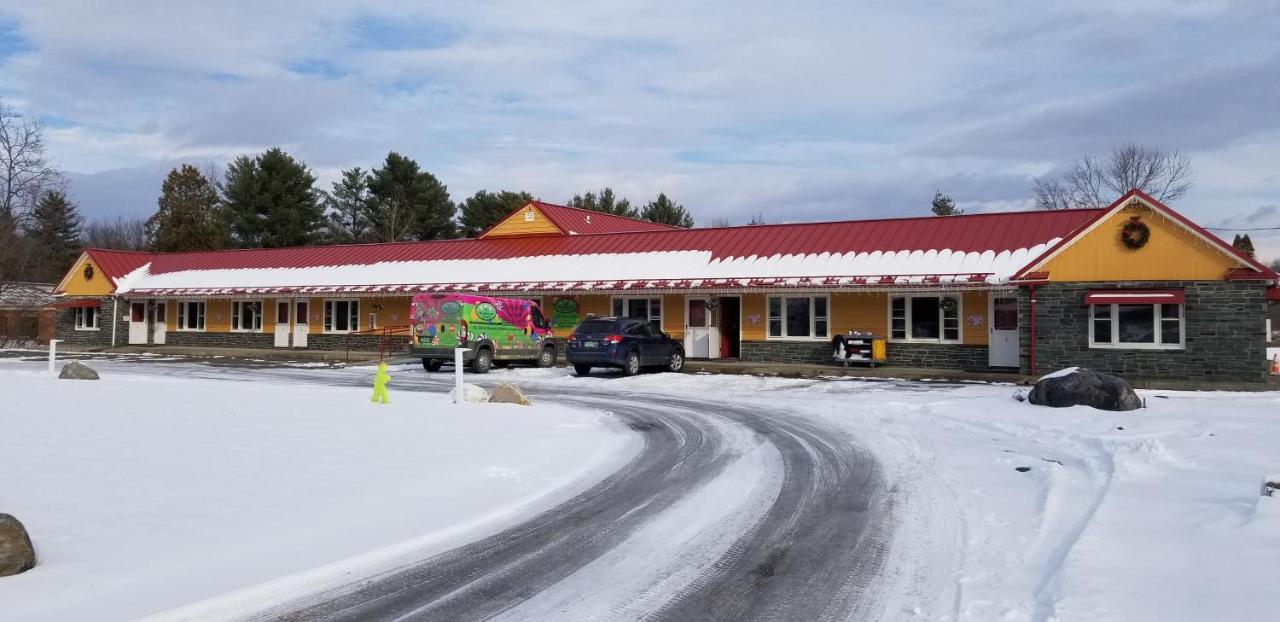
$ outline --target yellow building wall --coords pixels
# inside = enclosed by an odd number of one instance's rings
[[[662,295],[662,330],[673,338],[679,340],[683,339],[686,318],[685,297],[678,294]]]
[[[830,296],[831,313],[829,334],[832,336],[854,330],[862,332],[870,332],[877,335],[884,335],[888,329],[888,294],[875,292],[873,293],[835,293]]]
[[[68,271],[60,285],[59,292],[71,296],[106,296],[114,293],[114,287],[100,267],[93,263],[88,254],[83,253],[74,266]],[[92,278],[85,280],[84,275],[85,264],[93,265],[94,271]]]
[[[1043,265],[1038,271],[1048,271],[1050,281],[1208,280],[1222,280],[1228,271],[1237,267],[1237,261],[1209,245],[1162,215],[1144,206],[1124,208],[1079,239]],[[1125,246],[1120,237],[1121,229],[1134,216],[1139,216],[1151,231],[1150,239],[1142,249],[1131,249]]]
[[[485,238],[523,235],[560,234],[561,232],[542,212],[532,205],[527,205],[525,208],[510,215],[496,225],[481,237]]]
[[[963,344],[972,345],[987,345],[989,341],[989,293],[984,291],[967,291],[962,294],[961,311],[961,340]],[[977,319],[981,322],[976,326],[972,319]],[[1016,295],[1011,291],[1008,296],[1012,297]]]
[[[227,299],[211,299],[206,301],[205,314],[205,328],[206,332],[230,332],[231,320],[231,301]]]
[[[742,317],[741,340],[746,341],[760,341],[766,339],[767,323],[767,312],[764,294],[743,294],[741,299]]]
[[[309,298],[308,313],[309,318],[308,331],[309,334],[323,334],[324,308],[322,298]]]

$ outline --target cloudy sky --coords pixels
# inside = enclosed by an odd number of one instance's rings
[[[0,0],[0,98],[48,124],[51,154],[71,175],[75,197],[90,216],[150,214],[164,173],[178,162],[220,165],[236,155],[281,145],[311,166],[325,183],[349,166],[374,167],[390,149],[412,156],[447,184],[456,201],[480,189],[526,190],[550,202],[605,184],[638,201],[664,191],[689,207],[701,223],[721,216],[737,224],[760,212],[771,222],[925,214],[934,191],[941,188],[971,212],[1029,208],[1032,181],[1088,154],[1105,154],[1124,141],[1184,151],[1193,161],[1196,186],[1177,206],[1206,226],[1280,228],[1280,3],[1264,0],[1078,0],[1071,2],[608,2],[199,2]],[[1280,257],[1280,231],[1252,233],[1265,256]]]

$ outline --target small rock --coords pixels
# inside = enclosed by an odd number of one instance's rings
[[[1079,405],[1084,405],[1103,410],[1116,411],[1127,411],[1141,408],[1144,404],[1126,381],[1112,374],[1097,372],[1083,368],[1072,368],[1041,377],[1029,394],[1029,401],[1033,404],[1054,407],[1065,407]]]
[[[1262,489],[1262,496],[1275,497],[1280,496],[1280,476],[1273,481],[1269,478],[1265,480]]]
[[[26,571],[34,567],[36,563],[35,551],[27,531],[21,522],[10,514],[0,513],[0,577],[18,574]]]
[[[489,397],[488,391],[483,388],[473,384],[467,383],[463,383],[463,402],[484,402],[488,401]],[[456,389],[450,391],[450,398],[453,399],[455,398]]]
[[[1015,467],[1015,470],[1019,472],[1025,473],[1030,471],[1031,469],[1030,467],[1022,466],[1018,467]]]
[[[1116,430],[1123,431],[1125,428],[1122,426],[1118,426],[1117,425]]]
[[[527,406],[531,403],[518,386],[507,383],[497,385],[491,393],[488,400],[491,403],[509,403]]]
[[[60,379],[98,380],[99,376],[96,371],[84,363],[79,361],[73,361],[64,366],[59,375]]]

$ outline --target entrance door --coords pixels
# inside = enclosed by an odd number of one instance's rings
[[[148,341],[146,314],[146,302],[131,302],[130,317],[128,333],[128,344],[133,345],[146,345]]]
[[[710,345],[710,313],[708,307],[708,300],[703,298],[687,298],[686,303],[686,315],[684,345],[686,356],[690,358],[709,358],[711,354]]]
[[[157,302],[152,309],[153,343],[157,345],[163,345],[166,343],[167,323],[167,306],[165,302]]]
[[[300,348],[306,348],[309,329],[308,318],[308,302],[304,301],[297,301],[295,305],[295,310],[293,330],[293,347]]]
[[[711,346],[714,350],[719,347],[720,358],[738,358],[740,354],[741,299],[735,296],[727,297],[721,296],[717,311],[719,320],[719,343],[712,342]]]
[[[1019,327],[1017,299],[1013,297],[999,297],[993,296],[990,301],[989,358],[989,367],[1018,367],[1020,354],[1019,349]]]
[[[285,348],[289,347],[290,335],[291,329],[289,321],[291,301],[277,301],[276,319],[274,330],[274,347],[281,348]]]

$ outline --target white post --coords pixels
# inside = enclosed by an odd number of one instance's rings
[[[460,404],[464,402],[463,377],[463,354],[468,348],[454,348],[455,355],[454,359],[455,373],[455,403]]]
[[[56,344],[62,340],[56,339],[51,339],[49,343],[48,368],[48,373],[52,376],[55,372]]]

